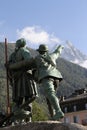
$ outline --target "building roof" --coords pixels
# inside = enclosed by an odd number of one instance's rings
[[[68,97],[60,101],[62,103],[66,102],[64,103],[69,102],[71,102],[79,100],[87,99],[87,90],[85,89],[78,89],[80,90],[76,90],[74,91],[76,92],[72,93],[73,94]]]

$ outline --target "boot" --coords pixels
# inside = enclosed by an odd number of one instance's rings
[[[55,120],[59,120],[59,119],[64,117],[64,113],[62,111],[60,107],[58,98],[53,94],[51,96],[50,94],[50,99],[49,99],[51,104],[53,107],[54,110],[55,108],[55,114],[52,119]]]
[[[61,111],[57,111],[55,115],[53,116],[53,120],[58,120],[64,117],[64,113]]]

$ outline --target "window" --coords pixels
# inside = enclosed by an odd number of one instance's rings
[[[87,110],[87,102],[85,105],[85,109]]]
[[[64,110],[65,112],[66,114],[67,112],[67,108],[66,106]]]
[[[70,118],[68,117],[64,117],[64,121],[65,123],[69,123],[70,122]]]
[[[76,110],[76,105],[74,105],[74,108],[73,106],[74,109],[74,113]]]
[[[79,117],[78,116],[74,116],[73,118],[73,122],[76,123],[80,122],[79,121]]]

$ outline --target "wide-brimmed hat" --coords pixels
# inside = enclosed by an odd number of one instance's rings
[[[47,52],[48,50],[48,46],[44,44],[41,44],[37,50],[37,51],[42,52]]]

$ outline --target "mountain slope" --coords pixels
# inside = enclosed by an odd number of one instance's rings
[[[62,55],[63,58],[71,62],[79,65],[83,67],[87,68],[87,56],[83,54],[80,50],[76,49],[70,41],[66,41],[66,43],[64,45],[65,47],[63,52]]]
[[[57,64],[58,68],[62,74],[64,79],[63,80],[60,84],[59,92],[57,92],[61,95],[65,95],[68,96],[68,95],[76,90],[76,89],[85,88],[87,87],[87,69],[84,68],[79,66],[79,65],[69,62],[61,58],[57,60]]]

